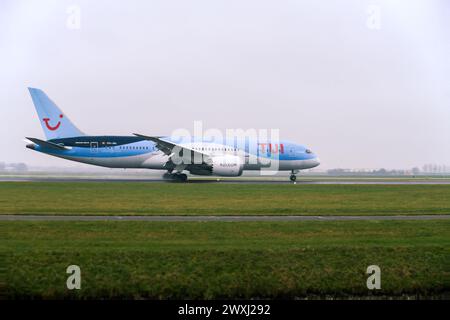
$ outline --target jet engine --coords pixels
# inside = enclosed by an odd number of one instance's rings
[[[223,176],[240,176],[243,171],[244,164],[240,157],[232,155],[225,155],[221,156],[217,156],[212,158],[212,175]]]

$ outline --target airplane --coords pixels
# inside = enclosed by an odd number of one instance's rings
[[[262,170],[276,164],[277,171],[291,171],[290,180],[296,182],[296,174],[301,170],[312,168],[320,164],[319,157],[308,148],[302,145],[286,141],[260,140],[237,136],[224,142],[217,142],[205,138],[191,137],[184,139],[174,136],[152,136],[135,133],[129,136],[97,136],[87,135],[80,131],[60,109],[42,90],[35,88],[28,88],[47,140],[30,137],[25,138],[33,143],[26,144],[27,148],[53,156],[83,163],[110,168],[141,168],[162,170],[166,171],[163,175],[164,179],[183,182],[188,180],[185,171],[193,175],[208,176],[241,176],[244,170]]]

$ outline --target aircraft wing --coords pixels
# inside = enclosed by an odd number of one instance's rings
[[[62,145],[58,144],[48,141],[41,140],[36,138],[27,137],[25,138],[40,146],[52,149],[59,150],[68,150],[72,149],[70,147],[66,147]]]
[[[133,133],[134,135],[147,140],[151,141],[155,143],[157,148],[163,152],[171,158],[175,153],[182,151],[185,156],[186,152],[190,152],[191,156],[191,163],[189,164],[194,164],[194,159],[200,159],[203,161],[197,164],[200,164],[204,163],[208,164],[212,161],[209,155],[206,154],[188,147],[165,140],[160,137],[156,136],[149,136]]]

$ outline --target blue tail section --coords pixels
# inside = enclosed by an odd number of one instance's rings
[[[34,88],[28,88],[34,104],[47,140],[61,138],[75,137],[84,135],[69,119],[47,95],[42,90]]]

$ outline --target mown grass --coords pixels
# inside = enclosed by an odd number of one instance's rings
[[[100,298],[165,299],[270,298],[300,298],[314,296],[350,297],[375,295],[390,296],[441,297],[450,291],[450,220],[436,221],[270,222],[123,222],[118,221],[100,222],[0,222],[1,248],[5,273],[3,296],[7,298],[70,298],[79,299]],[[73,264],[81,266],[82,290],[69,291],[66,287],[66,267]],[[381,268],[381,290],[369,291],[366,286],[366,267],[376,264]]]
[[[135,215],[170,214],[195,215],[240,215],[244,214],[255,215],[359,215],[363,214],[380,215],[403,214],[450,214],[450,185],[310,185],[226,184],[205,183],[180,184],[133,182],[120,183],[100,182],[0,182],[0,214],[56,214]]]

